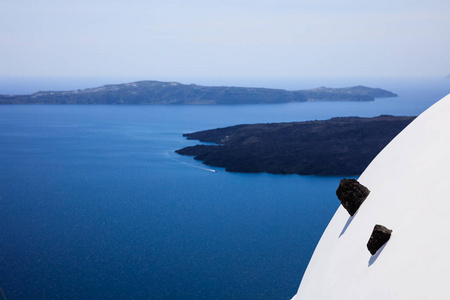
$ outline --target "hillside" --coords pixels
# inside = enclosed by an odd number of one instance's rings
[[[275,174],[330,175],[360,175],[373,158],[404,128],[415,118],[411,117],[380,116],[375,118],[361,118],[355,117],[335,118],[323,121],[242,125],[184,134],[189,139],[215,143],[220,145],[198,145],[184,148],[176,151],[178,154],[195,156],[195,159],[203,161],[207,165],[226,168],[226,171],[252,173],[265,172]]]
[[[279,89],[245,87],[205,86],[192,84],[188,85],[175,82],[143,81],[138,82],[109,85],[79,90],[65,91],[43,91],[28,95],[0,95],[0,104],[245,104],[278,103],[314,101],[337,101],[372,101],[376,97],[394,97],[398,95],[387,91],[359,86],[355,87],[334,89],[330,88],[291,91]]]

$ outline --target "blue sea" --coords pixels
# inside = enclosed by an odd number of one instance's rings
[[[347,85],[364,84],[384,88],[400,94],[398,98],[378,99],[372,102],[326,102],[267,105],[167,106],[35,105],[0,106],[0,286],[7,299],[149,299],[287,300],[295,294],[309,260],[320,237],[340,203],[334,194],[341,177],[227,173],[223,170],[206,166],[188,157],[176,155],[175,150],[196,143],[183,139],[182,133],[239,124],[315,120],[340,116],[417,115],[450,92],[450,81],[442,79],[409,79],[381,80],[370,82],[353,82]],[[0,93],[31,93],[32,80],[14,84],[4,79],[0,83]],[[263,87],[310,88],[320,86],[294,86],[295,82],[279,81]]]

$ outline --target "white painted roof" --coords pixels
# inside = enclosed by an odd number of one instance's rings
[[[406,128],[373,160],[358,180],[370,190],[370,194],[352,219],[342,206],[340,206],[323,235],[315,251],[300,285],[299,290],[293,299],[298,300],[331,300],[335,299],[360,300],[450,299],[450,103],[450,94],[423,113]],[[390,241],[373,256],[369,253],[366,246],[375,224],[383,225],[393,230]]]

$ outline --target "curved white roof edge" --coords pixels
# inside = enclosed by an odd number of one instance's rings
[[[352,218],[343,207],[339,207],[320,240],[304,275],[298,291],[292,300],[343,300],[434,299],[449,299],[450,263],[450,93],[420,115],[383,149],[357,180],[372,192]],[[393,230],[390,240],[372,257],[366,246],[375,224],[381,224]]]

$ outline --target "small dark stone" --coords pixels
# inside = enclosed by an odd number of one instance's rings
[[[346,179],[342,179],[338,188],[336,194],[341,203],[351,216],[353,216],[368,196],[370,192],[366,187],[360,184],[357,180],[353,179]]]
[[[388,229],[384,226],[380,225],[375,225],[375,226],[372,233],[370,238],[367,244],[367,247],[371,254],[374,255],[390,238],[392,231],[393,230]]]

